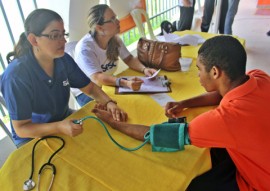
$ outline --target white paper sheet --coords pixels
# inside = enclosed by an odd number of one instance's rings
[[[176,101],[172,98],[166,93],[161,93],[157,94],[154,94],[150,95],[152,99],[154,99],[161,107],[165,107],[168,102],[172,102]]]
[[[121,93],[145,93],[150,92],[148,93],[161,92],[169,92],[170,90],[170,88],[168,86],[164,85],[164,81],[168,79],[164,76],[157,76],[154,80],[150,80],[146,78],[148,77],[138,77],[140,78],[145,82],[143,83],[142,84],[140,90],[136,91],[133,91],[133,90],[126,87],[119,87],[118,92]],[[129,76],[124,78],[129,78],[127,79],[134,78]]]
[[[178,34],[168,33],[164,33],[164,35],[162,36],[157,36],[157,39],[160,41],[165,42],[169,42],[178,43],[182,45],[189,45],[196,46],[205,42],[205,39],[201,36],[197,34],[192,34],[194,35],[187,34],[182,36],[176,35]]]

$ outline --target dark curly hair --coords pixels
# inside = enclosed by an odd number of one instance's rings
[[[247,57],[246,52],[244,48],[240,42],[235,38],[231,36],[222,35],[218,36],[206,40],[200,48],[198,52],[198,57],[200,61],[205,67],[208,73],[214,65],[215,66],[225,72],[226,75],[233,81],[241,76],[245,75]]]

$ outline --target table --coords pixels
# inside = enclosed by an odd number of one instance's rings
[[[211,163],[208,149],[198,148],[194,146],[186,146],[185,151],[169,153],[152,152],[149,143],[138,151],[132,152],[128,152],[120,149],[109,139],[104,130],[97,121],[90,119],[83,122],[84,132],[80,135],[73,138],[61,135],[65,139],[66,145],[54,158],[52,162],[56,167],[57,171],[52,188],[52,190],[84,190],[105,191],[109,190],[130,191],[152,190],[167,191],[184,190],[193,178],[203,173],[211,168]],[[138,123],[149,125],[166,121],[163,108],[153,99],[148,95],[118,95],[114,94],[114,87],[103,86],[103,88],[113,99],[117,100],[120,106],[128,112],[129,116],[129,123]],[[0,180],[1,190],[22,190],[23,182],[29,178],[31,167],[31,151],[36,140],[33,140],[12,153],[0,170]],[[195,64],[196,60],[194,59],[189,72],[169,72],[161,71],[160,75],[166,75],[171,81],[172,93],[167,93],[171,98],[177,100],[184,99],[198,94],[204,92],[204,89],[200,86],[197,75],[197,70]],[[35,169],[33,179],[37,183],[39,167],[46,163],[51,155],[60,145],[60,141],[51,139],[43,142],[37,146],[35,154]],[[137,147],[141,142],[127,136],[111,128],[107,125],[112,136],[121,144],[127,147]],[[77,119],[85,116],[92,115],[91,110],[95,102],[91,102],[68,118]],[[209,107],[187,109],[184,114],[189,121],[201,113],[211,108]],[[195,47],[188,46],[182,48],[182,56],[196,58],[196,53],[199,47]],[[50,179],[49,171],[45,171],[41,180],[41,186],[44,190],[48,188]],[[141,75],[133,71],[127,70],[120,75]],[[194,34],[195,32],[187,31],[179,32],[179,35],[186,34]],[[204,33],[199,33],[205,38],[209,38],[214,35]]]

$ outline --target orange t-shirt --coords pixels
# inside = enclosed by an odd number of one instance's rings
[[[270,76],[259,70],[253,70],[248,73],[250,79],[245,83],[227,93],[221,101],[218,107],[195,118],[189,125],[189,133],[191,144],[200,147],[209,147],[226,148],[228,152],[235,164],[237,169],[237,180],[240,190],[258,190],[263,191],[270,190]]]

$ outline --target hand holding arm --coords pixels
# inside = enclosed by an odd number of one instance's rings
[[[129,124],[124,122],[116,121],[113,118],[110,112],[103,110],[101,110],[96,108],[91,111],[95,114],[95,115],[103,121],[107,123],[113,128],[125,134],[138,140],[144,141],[144,137],[145,133],[149,131],[149,126],[140,125],[136,124]]]
[[[111,112],[114,119],[114,120],[121,121],[126,121],[127,119],[127,113],[120,109],[104,91],[98,86],[95,83],[91,82],[88,85],[80,89],[83,92],[93,98],[99,103],[103,105],[107,108],[107,110]]]

